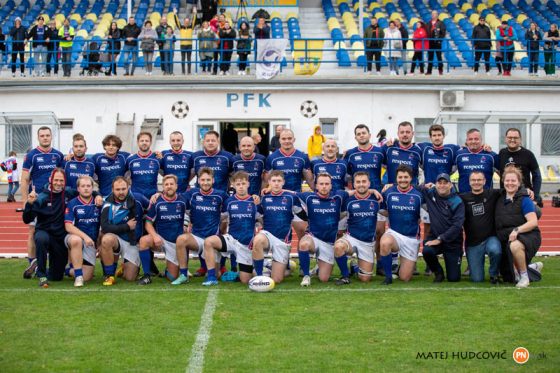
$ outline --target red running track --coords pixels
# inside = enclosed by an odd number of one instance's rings
[[[14,210],[18,207],[22,207],[20,203],[12,203],[0,202],[0,257],[25,257],[27,252],[26,246],[28,230],[27,226],[22,222],[21,213]],[[560,255],[560,208],[554,208],[550,206],[550,201],[546,201],[542,217],[539,223],[542,233],[542,245],[539,253],[547,255]],[[294,238],[292,245],[294,253],[297,246],[297,238]]]

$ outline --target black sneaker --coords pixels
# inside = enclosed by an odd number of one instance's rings
[[[376,275],[384,277],[382,276],[385,276],[385,273],[383,268],[377,268],[376,271]]]
[[[391,285],[392,283],[392,277],[391,279],[387,278],[385,278],[381,284],[382,285]]]
[[[424,275],[427,276],[431,276],[433,273],[427,266],[424,272]]]
[[[335,281],[335,285],[349,285],[351,282],[349,278],[347,277],[344,277],[340,278]]]
[[[34,276],[37,269],[37,260],[36,258],[32,260],[29,265],[24,271],[23,276],[24,279],[30,279]]]
[[[490,279],[490,284],[495,285],[499,284],[500,282],[499,278],[497,277],[491,276]]]
[[[152,280],[151,275],[147,274],[144,274],[137,282],[138,285],[147,285],[152,283]]]
[[[445,277],[443,273],[435,273],[435,277],[433,281],[435,283],[440,283],[444,281]]]

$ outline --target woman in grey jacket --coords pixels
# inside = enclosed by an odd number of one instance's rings
[[[212,68],[212,62],[214,53],[215,45],[216,35],[209,25],[209,22],[205,21],[202,25],[202,29],[198,35],[199,43],[199,47],[202,70],[204,72],[211,72]]]
[[[141,32],[138,38],[140,41],[140,47],[143,53],[146,73],[146,75],[152,75],[153,59],[155,44],[158,37],[156,31],[152,28],[152,24],[149,20],[145,22]]]

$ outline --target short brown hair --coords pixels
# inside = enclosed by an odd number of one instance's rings
[[[247,172],[243,171],[236,171],[231,177],[231,182],[234,182],[241,179],[241,180],[245,180],[249,181],[249,175]]]
[[[137,141],[143,136],[148,136],[150,140],[151,143],[152,139],[152,134],[150,132],[142,131],[139,133],[138,133],[137,137]]]
[[[166,182],[165,181],[169,179],[173,179],[177,185],[178,181],[178,177],[176,175],[172,174],[167,174],[169,175],[165,175],[162,179],[162,184]]]
[[[358,171],[353,174],[353,175],[354,180],[356,177],[362,176],[366,176],[368,179],[369,181],[369,174],[365,171]]]
[[[401,172],[408,173],[411,178],[413,178],[413,171],[411,167],[407,165],[403,164],[401,164],[397,167],[396,174],[397,176],[399,172]]]
[[[204,174],[207,174],[211,176],[212,177],[214,177],[214,172],[211,168],[207,167],[203,167],[201,168],[200,168],[197,174],[198,177],[200,177]]]
[[[505,167],[503,174],[502,175],[502,183],[505,179],[505,176],[508,174],[512,174],[516,175],[518,180],[521,185],[523,181],[523,177],[521,171],[516,166],[512,165]]]
[[[326,177],[330,179],[332,182],[332,177],[329,173],[323,172],[321,172],[316,175],[316,180],[317,180],[321,177]]]
[[[429,127],[429,136],[433,135],[432,134],[432,132],[441,132],[445,137],[445,130],[443,126],[438,124],[434,124]]]
[[[72,142],[74,145],[74,142],[79,141],[83,141],[85,146],[87,146],[87,143],[84,136],[82,134],[78,133],[77,133],[73,135],[73,139]]]
[[[102,142],[103,147],[107,146],[111,143],[114,143],[117,147],[119,150],[122,146],[122,141],[119,136],[113,135],[112,134],[110,135],[105,136]]]
[[[214,130],[209,130],[211,131],[207,131],[204,135],[203,138],[205,138],[210,135],[213,135],[216,136],[219,140],[220,136],[218,132]]]
[[[37,131],[37,135],[38,135],[40,131],[47,130],[52,134],[52,131],[50,127],[46,126],[44,126],[40,127]]]
[[[273,170],[270,172],[269,179],[273,177],[282,177],[280,178],[285,179],[285,176],[283,171],[279,170]]]
[[[123,176],[118,176],[114,178],[112,182],[112,187],[114,187],[114,186],[117,182],[124,181],[127,185],[128,186],[130,185],[129,180]]]
[[[413,128],[413,124],[408,121],[404,121],[400,123],[399,122],[398,128],[403,127],[407,127],[407,126],[411,127],[412,130]]]

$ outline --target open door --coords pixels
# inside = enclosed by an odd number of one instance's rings
[[[193,151],[202,150],[202,141],[205,134],[209,131],[213,130],[219,132],[219,123],[216,121],[193,121],[193,138],[192,147]]]

